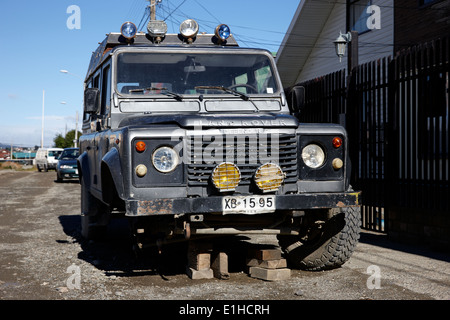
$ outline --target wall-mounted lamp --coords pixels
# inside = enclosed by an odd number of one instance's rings
[[[334,41],[336,52],[336,53],[340,60],[340,62],[342,61],[342,57],[345,55],[347,44],[352,40],[352,36],[350,32],[346,33],[348,34],[344,34],[340,33],[339,37]]]

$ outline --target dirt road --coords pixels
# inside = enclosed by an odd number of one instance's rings
[[[238,255],[229,257],[231,276],[229,280],[191,280],[185,273],[185,255],[180,246],[174,246],[166,249],[161,256],[150,254],[138,260],[133,254],[125,220],[114,221],[107,241],[101,242],[86,241],[81,238],[79,217],[80,185],[76,182],[55,183],[56,173],[0,171],[0,300],[201,300],[359,300],[363,299],[416,300],[450,300],[450,259],[448,255],[430,252],[425,249],[391,243],[382,235],[363,233],[356,251],[348,263],[339,269],[323,272],[309,272],[293,270],[289,279],[275,282],[263,281],[249,277]],[[237,237],[231,244],[239,248],[252,241],[273,243],[274,239],[270,237],[260,238]]]

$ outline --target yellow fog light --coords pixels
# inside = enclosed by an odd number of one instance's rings
[[[231,163],[222,163],[215,168],[212,174],[212,181],[218,190],[222,192],[230,191],[234,191],[238,185],[240,181],[241,177],[239,169],[237,166]]]
[[[277,191],[283,183],[285,175],[282,170],[278,165],[271,163],[267,163],[258,168],[255,174],[255,178],[254,179],[257,186],[264,192]]]
[[[137,176],[142,178],[143,177],[147,174],[147,167],[144,165],[138,165],[135,170]]]

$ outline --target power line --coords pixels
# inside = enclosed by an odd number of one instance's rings
[[[196,0],[193,0],[204,10],[213,18],[218,22],[220,23],[220,20],[216,18],[213,14],[200,3]]]
[[[183,0],[183,2],[170,13],[164,20],[165,21],[175,12],[188,0]]]

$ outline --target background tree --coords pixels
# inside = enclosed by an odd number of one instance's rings
[[[57,136],[54,139],[54,146],[57,148],[69,148],[74,147],[74,142],[73,142],[75,138],[75,130],[68,131],[64,138],[62,134],[55,135]],[[80,132],[78,132],[78,138],[83,134]]]

